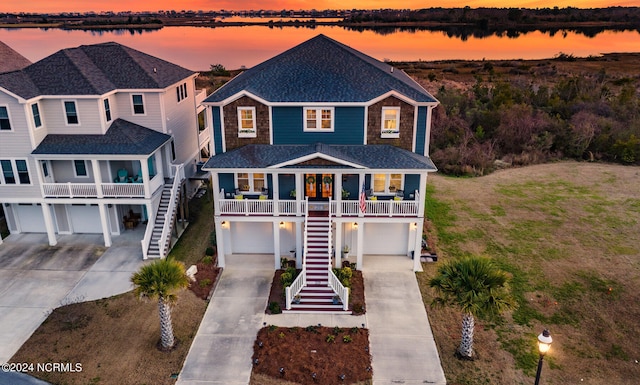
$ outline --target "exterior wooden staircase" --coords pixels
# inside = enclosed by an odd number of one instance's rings
[[[350,314],[350,311],[344,310],[343,303],[334,303],[334,298],[337,294],[332,287],[332,277],[336,278],[331,270],[332,253],[331,248],[331,219],[327,216],[307,216],[305,238],[306,248],[304,256],[304,268],[300,274],[303,282],[302,287],[289,308],[283,312],[294,313],[308,312],[315,313]]]

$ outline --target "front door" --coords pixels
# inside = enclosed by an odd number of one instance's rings
[[[305,194],[309,199],[311,201],[328,201],[331,196],[332,198],[333,186],[333,174],[305,174]]]

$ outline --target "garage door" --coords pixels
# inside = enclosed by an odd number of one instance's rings
[[[407,255],[408,247],[408,224],[398,223],[368,223],[364,225],[364,246],[363,253],[375,255]]]
[[[99,210],[97,206],[85,205],[72,205],[67,207],[72,225],[72,232],[77,233],[102,233],[101,223]]]
[[[242,254],[261,253],[274,253],[273,236],[273,225],[269,222],[260,223],[242,222],[232,222],[230,227],[233,248],[232,253]]]
[[[42,211],[42,207],[38,205],[13,205],[12,207],[15,211],[21,232],[28,233],[46,233],[46,228]]]

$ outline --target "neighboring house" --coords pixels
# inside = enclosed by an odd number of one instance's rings
[[[102,234],[105,246],[110,246],[113,238],[129,230],[141,238],[144,258],[165,256],[170,245],[177,209],[199,185],[197,163],[209,157],[209,130],[199,126],[198,109],[204,117],[204,107],[198,107],[206,94],[194,88],[197,73],[116,43],[106,43],[65,49],[19,70],[0,74],[0,198],[11,234],[47,232],[49,245],[56,245],[58,235],[84,233]]]
[[[322,288],[328,288],[324,296],[339,294],[346,309],[342,288],[333,276],[329,267],[341,265],[341,251],[347,247],[358,269],[367,264],[367,255],[387,255],[390,259],[414,257],[414,270],[419,270],[427,174],[436,170],[428,155],[432,109],[438,105],[438,101],[405,73],[327,37],[319,35],[239,75],[204,100],[213,129],[214,154],[202,168],[212,174],[219,265],[223,266],[234,254],[261,253],[274,254],[274,268],[280,268],[280,257],[295,254],[297,266],[304,271],[288,292],[287,308],[297,309],[291,302],[296,293],[302,295],[302,303],[297,308],[320,308]]]

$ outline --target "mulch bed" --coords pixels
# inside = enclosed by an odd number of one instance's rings
[[[253,363],[253,372],[263,374],[270,377],[293,382],[303,385],[313,385],[317,384],[332,385],[341,385],[372,380],[371,357],[369,351],[369,333],[367,329],[361,328],[336,328],[312,326],[304,328],[288,328],[269,326],[259,330],[254,346]]]
[[[204,300],[208,300],[214,287],[222,268],[216,267],[215,258],[212,263],[208,263],[199,262],[196,264],[198,272],[195,275],[196,282],[191,282],[189,288],[196,296]]]
[[[349,303],[349,310],[351,310],[353,315],[360,315],[365,314],[366,310],[364,290],[364,283],[362,271],[357,270],[353,270],[352,273]],[[277,302],[282,310],[286,308],[286,299],[284,295],[284,289],[280,277],[284,270],[280,269],[275,271],[267,305],[266,314],[272,314],[269,308],[269,304],[273,302]]]

